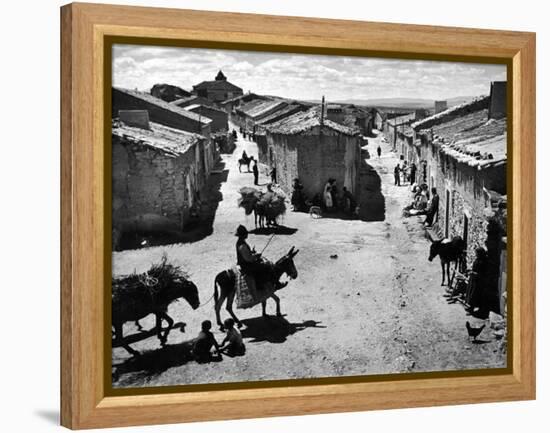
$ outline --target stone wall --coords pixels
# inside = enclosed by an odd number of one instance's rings
[[[212,132],[216,132],[225,130],[226,132],[228,129],[228,117],[227,112],[200,105],[201,106],[188,110],[212,120],[210,127]]]
[[[200,165],[197,165],[197,150],[200,150],[201,142],[191,147],[185,155],[173,156],[157,149],[122,140],[117,136],[112,137],[112,210],[113,228],[119,231],[143,230],[148,231],[181,230],[189,218],[189,209],[193,203],[195,193],[204,184],[205,178]]]
[[[460,163],[444,154],[439,154],[439,158],[431,165],[437,167],[435,178],[435,183],[440,199],[438,226],[444,236],[450,237],[457,236],[466,237],[467,245],[467,263],[470,267],[475,258],[475,250],[479,247],[487,248],[491,208],[491,204],[484,192],[484,188],[492,189],[495,179],[505,176],[506,170],[505,166],[482,170]],[[448,227],[446,231],[446,217],[447,207],[448,205]],[[467,234],[464,230],[467,219]],[[447,197],[449,201],[447,206]]]
[[[335,178],[339,192],[345,185],[352,193],[356,192],[357,175],[360,161],[360,148],[357,137],[347,136],[327,129],[323,129],[323,134],[319,134],[319,127],[305,134],[289,135],[267,133],[268,154],[267,158],[268,164],[272,167],[270,154],[277,171],[278,182],[287,193],[291,192],[294,178],[299,177],[304,187],[304,193],[311,198],[317,193],[321,193],[328,178]]]
[[[260,163],[267,165],[268,163],[268,152],[267,135],[265,134],[255,135],[255,139],[258,146],[258,159]]]

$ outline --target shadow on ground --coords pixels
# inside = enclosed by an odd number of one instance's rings
[[[122,234],[117,247],[117,251],[180,243],[190,243],[200,241],[213,233],[213,226],[217,209],[223,197],[221,190],[221,185],[227,181],[229,170],[225,168],[225,162],[219,162],[209,177],[206,184],[201,191],[202,204],[200,210],[200,217],[188,222],[183,231],[157,231],[153,232],[141,231],[127,231]]]
[[[241,330],[243,338],[249,339],[250,343],[260,342],[281,343],[285,342],[288,336],[292,335],[307,328],[327,328],[321,325],[319,321],[307,320],[300,323],[291,323],[286,318],[278,316],[268,316],[266,317],[259,317],[248,319],[242,321],[247,327]]]
[[[382,184],[380,176],[376,169],[365,160],[363,159],[361,163],[359,174],[358,192],[359,210],[359,218],[364,221],[385,221],[385,198],[382,193]]]
[[[291,235],[297,232],[299,229],[287,227],[282,225],[278,225],[271,227],[257,228],[250,231],[251,234],[260,235],[269,235],[273,234],[282,235]]]
[[[181,366],[186,364],[193,359],[191,352],[195,338],[175,345],[168,345],[158,349],[142,352],[138,356],[134,356],[125,360],[119,364],[113,366],[112,377],[113,383],[118,382],[121,375],[135,373],[132,378],[132,382],[143,380],[149,380],[161,374],[171,368]]]
[[[138,342],[157,335],[156,326],[151,329],[147,330],[143,330],[137,333],[126,335],[125,334],[123,339],[125,344],[130,344]],[[176,332],[174,331],[179,330],[184,333],[186,324],[182,322],[178,322],[173,325],[170,332]],[[112,347],[121,347],[123,346],[122,342],[112,339]],[[163,334],[168,329],[164,327],[162,330]]]
[[[133,383],[151,380],[172,368],[184,365],[193,360],[191,352],[195,338],[178,344],[173,344],[157,349],[142,352],[137,356],[133,356],[113,366],[112,373],[113,383],[117,383],[122,375],[131,375],[128,379]],[[283,317],[269,316],[242,320],[247,327],[241,331],[246,343],[264,342],[277,343],[282,343],[286,341],[287,337],[307,328],[326,328],[317,321],[307,320],[300,323],[291,323]],[[219,362],[224,358],[218,359],[214,358],[211,362]],[[124,383],[118,383],[117,386],[124,386]],[[148,331],[138,335],[150,333]]]
[[[34,412],[38,416],[51,424],[58,425],[60,424],[60,416],[59,411],[55,410],[38,410]]]

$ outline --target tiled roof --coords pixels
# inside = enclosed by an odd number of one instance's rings
[[[193,112],[187,111],[181,108],[173,103],[168,103],[147,93],[134,90],[113,87],[114,90],[118,91],[158,106],[169,111],[176,113],[182,116],[195,121],[206,125],[207,124],[211,123],[211,119],[206,119]]]
[[[242,91],[241,88],[227,81],[223,80],[214,80],[210,81],[204,81],[198,84],[193,86],[194,90],[206,89],[219,90],[228,90],[233,91],[237,90]]]
[[[480,110],[488,107],[490,98],[489,96],[480,96],[464,103],[452,107],[448,109],[410,124],[416,131],[430,128],[433,126],[446,121],[454,117],[460,116],[466,113]]]
[[[244,100],[246,102],[256,99],[268,99],[263,96],[252,93],[248,93],[246,94],[240,95],[226,100],[219,103],[222,105],[240,100]]]
[[[320,111],[320,107],[316,107],[304,112],[300,112],[285,118],[268,126],[267,131],[272,133],[292,135],[303,133],[313,128],[321,126]],[[351,136],[357,135],[357,131],[335,122],[325,119],[324,120],[323,127],[328,128],[343,134]]]
[[[278,100],[267,100],[255,106],[248,110],[244,111],[247,115],[253,118],[257,118],[261,117],[266,114],[270,111],[277,108],[282,108],[287,106],[286,102]]]
[[[298,112],[299,111],[304,111],[305,107],[299,104],[293,104],[282,107],[276,111],[269,115],[263,118],[256,123],[259,125],[266,125],[275,122]]]
[[[129,126],[117,120],[112,122],[112,134],[118,137],[123,141],[134,144],[159,150],[171,156],[177,156],[186,153],[192,145],[205,138],[201,135],[183,131],[152,122],[149,123],[150,129],[145,129]]]
[[[435,143],[439,145],[443,152],[468,165],[482,167],[505,161],[507,157],[507,119],[488,119],[488,109],[483,109],[459,117],[455,117],[432,128]]]
[[[408,123],[413,122],[415,118],[415,113],[407,113],[409,114],[402,115],[389,119],[386,120],[389,125],[396,126]]]

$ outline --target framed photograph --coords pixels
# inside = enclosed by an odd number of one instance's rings
[[[62,301],[61,424],[74,429],[530,399],[535,399],[535,34],[529,33],[73,3],[61,8]]]

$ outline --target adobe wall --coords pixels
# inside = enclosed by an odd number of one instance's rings
[[[227,131],[228,129],[228,117],[227,113],[221,111],[209,109],[210,108],[202,106],[189,111],[191,111],[212,120],[212,123],[210,124],[210,128],[212,132],[216,132],[224,130]]]
[[[464,237],[464,214],[468,219],[467,252],[467,265],[471,266],[475,258],[475,250],[479,247],[486,247],[489,227],[489,213],[491,205],[484,193],[483,188],[491,189],[491,181],[496,176],[502,176],[506,171],[505,166],[482,170],[457,162],[451,158],[440,156],[437,166],[436,187],[440,197],[439,216],[438,224],[443,235],[445,234],[446,190],[450,191],[449,212],[449,237],[458,236]]]
[[[198,190],[204,182],[202,174],[196,168],[196,150],[199,146],[193,146],[184,156],[172,157],[159,150],[121,141],[119,137],[113,135],[112,156],[112,209],[113,227],[120,231],[135,230],[155,231],[170,230],[181,230],[189,215],[189,208],[192,204],[194,192]]]
[[[324,186],[329,178],[335,178],[339,193],[344,185],[354,194],[356,190],[357,174],[360,159],[359,148],[357,137],[351,137],[325,130],[321,136],[317,128],[309,134],[290,135],[274,134],[269,133],[267,137],[268,151],[267,159],[269,164],[269,151],[272,150],[277,173],[278,182],[287,193],[291,193],[293,180],[298,176],[304,187],[304,193],[311,199],[316,193],[322,193]]]

